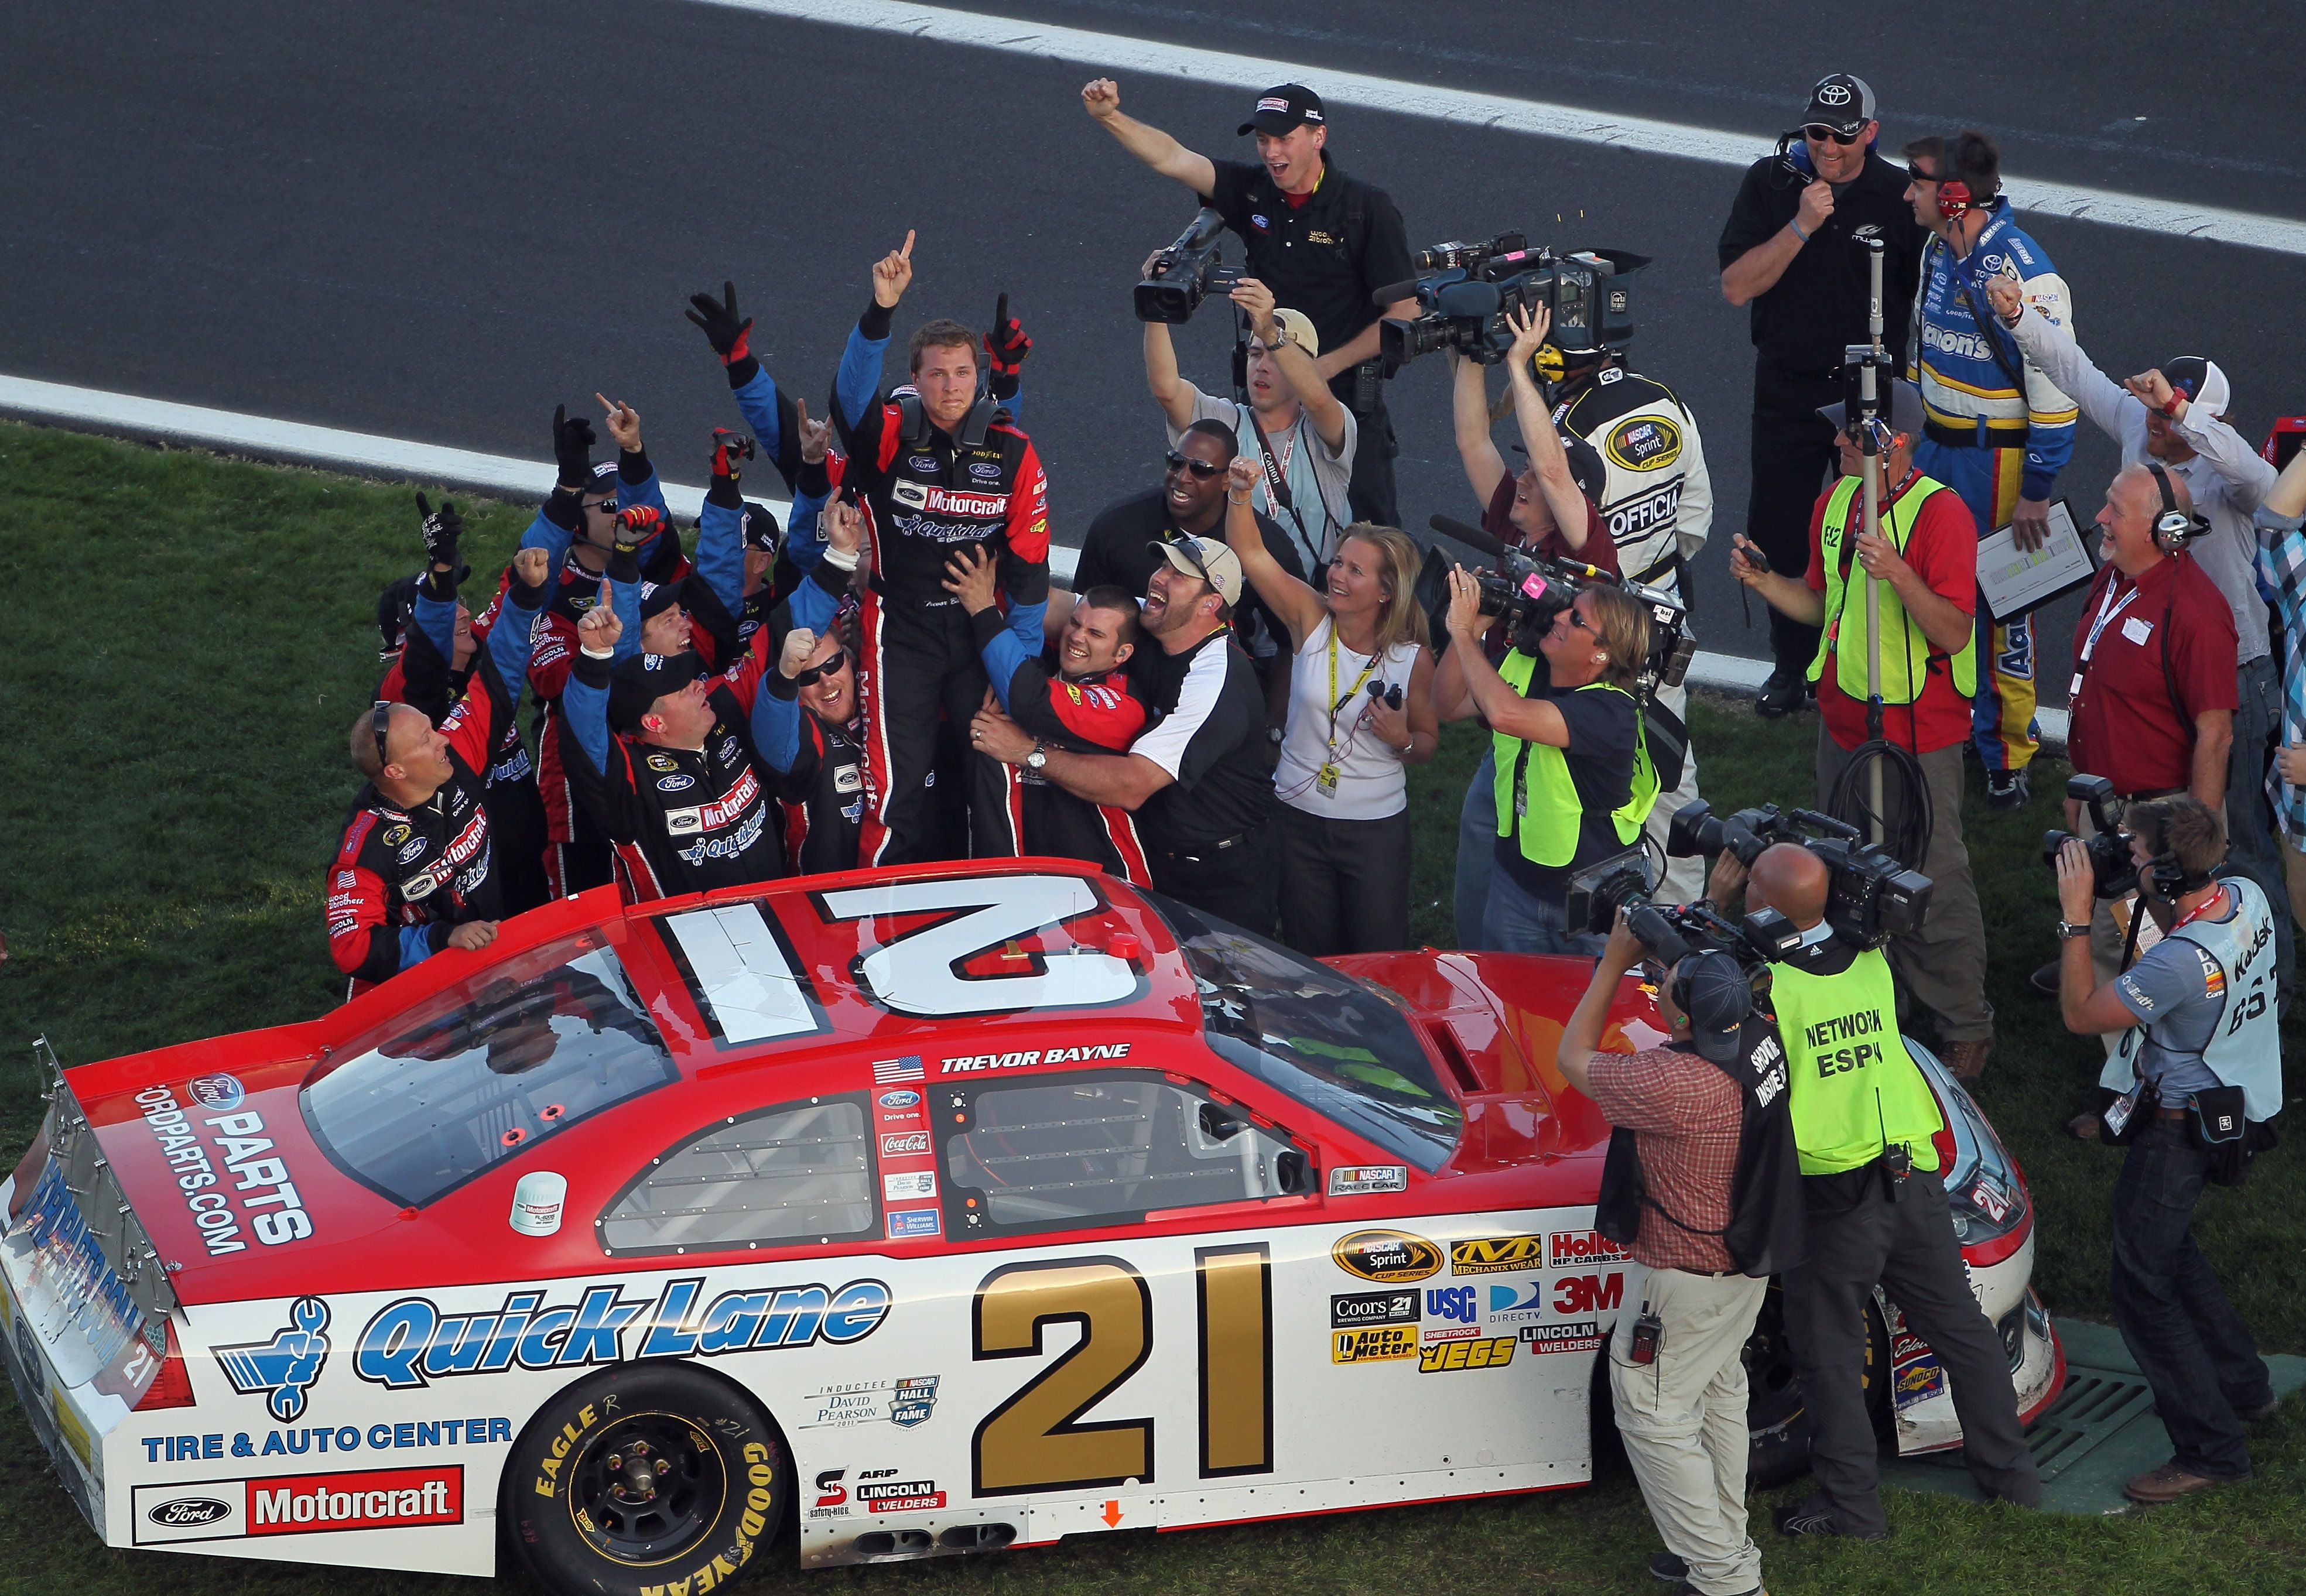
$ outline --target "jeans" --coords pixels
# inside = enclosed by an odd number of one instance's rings
[[[1495,872],[1494,849],[1497,838],[1494,747],[1485,754],[1470,783],[1461,810],[1453,906],[1457,948],[1467,951],[1491,947],[1483,936],[1490,880]]]
[[[2208,1158],[2191,1145],[2185,1122],[2157,1116],[2148,1121],[2129,1148],[2113,1200],[2112,1299],[2115,1321],[2134,1360],[2154,1392],[2156,1407],[2173,1444],[2175,1463],[2189,1472],[2219,1481],[2245,1478],[2252,1472],[2239,1411],[2272,1401],[2269,1372],[2191,1231],[2193,1211],[2206,1181]]]
[[[2279,692],[2275,658],[2268,654],[2241,667],[2238,675],[2239,703],[2233,715],[2225,806],[2228,832],[2227,872],[2243,874],[2262,889],[2271,907],[2284,902],[2285,870],[2273,832],[2272,815],[2265,788],[2271,747],[2279,732]],[[2275,913],[2278,1004],[2286,1010],[2293,987],[2293,930],[2289,916]]]
[[[1483,926],[1483,947],[1493,951],[1534,954],[1566,954],[1596,958],[1606,946],[1606,936],[1589,933],[1570,934],[1567,931],[1563,903],[1541,899],[1528,892],[1507,872],[1493,864]]]

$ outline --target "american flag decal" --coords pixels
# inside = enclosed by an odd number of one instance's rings
[[[909,1055],[898,1059],[875,1062],[872,1065],[874,1085],[880,1086],[923,1080],[925,1072],[921,1058],[918,1055]]]

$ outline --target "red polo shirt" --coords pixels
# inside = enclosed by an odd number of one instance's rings
[[[1977,600],[1977,535],[1974,518],[1959,495],[1948,489],[1925,499],[1901,556],[1932,591],[1974,618]],[[1922,692],[1914,705],[1885,705],[1883,737],[1917,753],[1931,753],[1965,741],[1970,734],[1971,704],[1954,688],[1949,660],[1930,661]],[[1832,658],[1817,681],[1818,703],[1825,727],[1839,747],[1853,750],[1866,739],[1866,705],[1841,689]],[[1822,594],[1827,587],[1823,554],[1822,523],[1834,489],[1831,486],[1814,504],[1806,584]],[[1845,574],[1845,606],[1864,604],[1863,581],[1854,559],[1855,529],[1842,545],[1851,555],[1851,570]],[[1898,504],[1915,490],[1913,478],[1891,500]],[[1851,515],[1858,517],[1861,508],[1853,498]],[[1979,670],[1988,668],[1981,653]]]
[[[2190,781],[2197,715],[2237,706],[2237,628],[2219,589],[2188,554],[2159,560],[2133,583],[2111,564],[2102,569],[2085,597],[2073,641],[2076,687],[2070,692],[2070,757],[2077,773],[2108,776],[2121,796],[2185,788]]]

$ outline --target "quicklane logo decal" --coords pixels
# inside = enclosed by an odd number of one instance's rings
[[[892,1303],[889,1287],[875,1278],[853,1281],[835,1290],[820,1284],[723,1292],[699,1307],[705,1285],[703,1276],[670,1280],[656,1299],[626,1299],[616,1284],[590,1287],[574,1305],[544,1307],[541,1291],[512,1293],[496,1310],[447,1316],[426,1297],[404,1298],[380,1310],[361,1333],[354,1361],[358,1378],[393,1389],[421,1387],[436,1378],[502,1371],[515,1365],[532,1370],[575,1367],[660,1356],[703,1355],[862,1341],[881,1326]]]
[[[315,1296],[300,1297],[292,1307],[289,1325],[264,1344],[216,1348],[216,1358],[235,1391],[243,1395],[266,1393],[268,1411],[281,1423],[293,1423],[304,1411],[307,1389],[318,1378],[331,1344],[323,1333],[331,1317],[326,1303]]]

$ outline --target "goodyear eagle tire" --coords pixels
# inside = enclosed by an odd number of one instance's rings
[[[544,1406],[524,1431],[508,1464],[505,1515],[522,1561],[544,1587],[571,1596],[656,1596],[714,1590],[757,1563],[784,1522],[791,1490],[784,1446],[766,1414],[728,1383],[692,1367],[667,1363],[619,1367],[576,1383]]]

